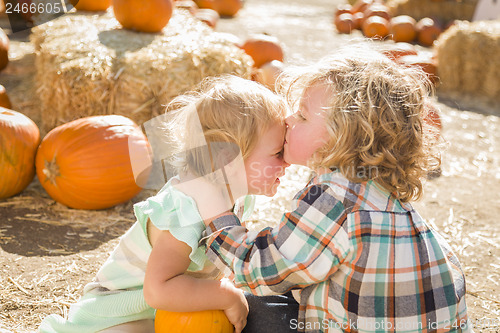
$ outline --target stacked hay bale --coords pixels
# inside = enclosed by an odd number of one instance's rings
[[[437,41],[436,48],[439,65],[438,70],[441,83],[438,90],[456,98],[477,99],[496,106],[500,106],[500,21],[482,21],[474,22],[460,21],[442,34]]]
[[[473,16],[476,6],[479,0],[446,0],[442,1],[428,0],[387,0],[386,4],[390,9],[393,15],[393,16],[404,15],[409,15],[418,20],[419,20],[425,17],[429,17],[440,20],[444,23],[457,19],[460,20],[471,20]]]
[[[202,22],[196,19],[186,10],[176,9],[167,27],[159,34],[140,33],[122,29],[110,11],[104,14],[72,13],[58,18],[44,25],[34,28],[31,38],[36,50],[37,92],[41,101],[42,124],[41,131],[45,133],[60,124],[85,116],[105,114],[118,114],[126,116],[140,124],[164,112],[166,104],[177,95],[191,89],[205,77],[229,72],[249,79],[253,62],[227,35],[216,33]]]

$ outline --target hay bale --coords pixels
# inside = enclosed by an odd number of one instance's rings
[[[439,91],[457,97],[477,98],[489,104],[500,105],[500,21],[482,21],[474,22],[460,21],[442,34],[438,39],[436,46],[440,82]]]
[[[226,34],[217,33],[191,15],[187,10],[175,9],[172,18],[161,34],[139,33],[123,29],[115,19],[111,11],[103,14],[71,13],[33,29],[31,38],[36,50],[37,90],[41,103],[42,124],[41,131],[45,133],[60,124],[85,116],[107,114],[117,114],[129,117],[140,124],[164,112],[165,105],[177,95],[191,89],[205,77],[225,73],[232,73],[246,78],[250,77],[252,59],[236,46]]]
[[[478,0],[449,0],[443,1],[421,0],[387,0],[386,4],[390,9],[393,16],[402,15],[408,15],[418,20],[424,17],[430,17],[441,20],[444,23],[457,19],[458,20],[471,20],[473,16]]]

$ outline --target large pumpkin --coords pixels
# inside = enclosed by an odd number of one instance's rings
[[[47,134],[40,145],[36,157],[36,172],[42,186],[53,199],[69,207],[79,209],[104,209],[126,201],[135,196],[142,189],[138,184],[144,185],[149,174],[150,158],[150,148],[147,139],[138,126],[131,120],[123,116],[111,115],[87,117],[75,120],[55,128]],[[138,165],[144,165],[141,169],[132,167]]]
[[[91,12],[100,11],[105,11],[111,4],[111,0],[70,0],[70,1],[74,6],[77,10],[86,11],[93,11]]]
[[[35,171],[35,155],[40,139],[40,134],[37,125],[28,117],[18,112],[0,107],[0,199],[6,198],[17,194],[26,188],[30,184],[34,177]]]
[[[158,310],[157,309],[155,319],[155,333],[169,333],[173,332],[192,333],[234,333],[234,326],[231,324],[222,310],[212,310],[192,312],[173,312]]]
[[[144,32],[160,32],[167,24],[172,16],[173,6],[172,0],[112,0],[113,11],[116,19],[124,28]]]

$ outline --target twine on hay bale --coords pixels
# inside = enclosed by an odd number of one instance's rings
[[[449,0],[443,1],[421,0],[387,0],[386,4],[390,9],[393,16],[402,15],[409,15],[418,20],[425,17],[437,18],[445,23],[456,19],[459,20],[471,20],[473,16],[478,0]]]
[[[482,21],[472,22],[460,21],[442,34],[438,39],[436,46],[437,56],[439,64],[438,68],[440,81],[439,91],[446,93],[452,97],[469,98],[477,98],[484,103],[500,106],[500,20],[495,21]]]
[[[43,134],[63,123],[85,116],[107,114],[118,114],[126,116],[141,124],[164,112],[165,105],[177,95],[191,89],[205,77],[229,72],[249,79],[252,63],[251,58],[235,45],[227,34],[213,32],[208,26],[193,17],[187,10],[175,9],[172,18],[162,33],[154,34],[140,33],[122,29],[110,10],[103,14],[90,14],[78,12],[65,15],[46,24],[34,28],[31,38],[36,50],[37,92],[41,101],[42,124],[41,129]]]

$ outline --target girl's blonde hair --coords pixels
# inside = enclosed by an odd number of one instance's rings
[[[286,113],[286,100],[258,83],[231,75],[223,75],[204,79],[197,88],[192,91],[177,97],[167,106],[167,115],[170,120],[165,123],[171,142],[176,144],[175,150],[177,153],[172,163],[177,168],[176,172],[188,171],[200,176],[206,175],[216,170],[233,159],[241,152],[243,159],[247,158],[253,151],[261,134],[272,125],[278,123],[283,124]]]
[[[432,151],[430,142],[436,134],[434,128],[422,120],[426,115],[431,85],[423,72],[398,65],[378,52],[365,46],[356,46],[350,49],[342,49],[336,54],[324,59],[314,66],[305,68],[285,79],[286,85],[282,84],[291,103],[296,108],[305,90],[313,86],[324,85],[330,95],[325,117],[330,139],[327,144],[319,149],[310,162],[312,168],[324,167],[338,169],[345,177],[354,182],[374,180],[404,202],[420,198],[422,191],[421,178],[441,163],[439,156]]]

